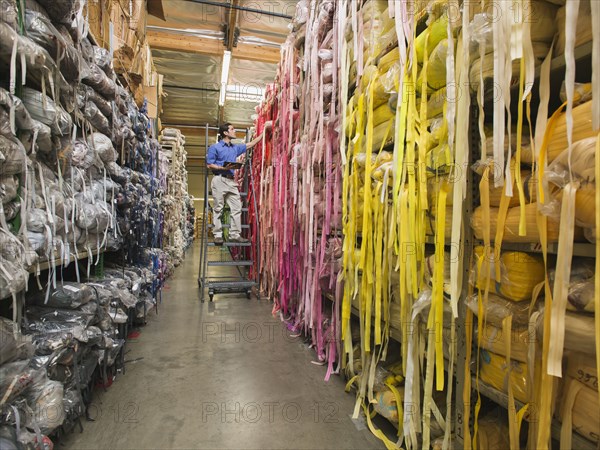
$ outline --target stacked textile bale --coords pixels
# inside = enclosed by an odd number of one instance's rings
[[[0,19],[0,63],[6,76],[0,90],[0,273],[0,300],[13,296],[13,321],[20,314],[16,296],[27,289],[30,273],[37,273],[40,290],[29,291],[23,332],[34,335],[35,353],[20,357],[18,366],[0,367],[26,383],[22,386],[3,385],[2,398],[9,389],[11,402],[21,414],[23,444],[34,444],[36,421],[44,434],[63,433],[84,411],[83,388],[90,380],[99,360],[112,363],[122,345],[123,331],[117,336],[115,323],[143,319],[164,279],[165,257],[161,250],[160,185],[155,176],[160,144],[153,139],[145,106],[138,108],[130,93],[122,87],[113,69],[108,50],[95,46],[87,35],[80,1],[39,2],[2,1]],[[127,264],[127,275],[113,273],[109,278],[121,278],[118,289],[80,284],[81,279],[91,276],[93,266],[100,273],[103,265],[102,252],[121,251]],[[87,272],[80,273],[78,264],[74,264],[76,284],[57,279],[63,266],[87,257]],[[59,415],[53,418],[34,416],[27,409],[37,404],[42,409],[58,406]],[[50,268],[48,276],[40,276],[40,264],[45,260]],[[2,417],[14,429],[16,418],[11,414]],[[15,323],[14,337],[18,342],[21,323]],[[67,303],[82,296],[86,292],[83,304]],[[73,375],[73,367],[79,367],[81,373]]]
[[[530,448],[545,448],[549,445],[553,404],[569,411],[558,415],[569,420],[561,436],[561,447],[570,448],[571,403],[557,393],[563,365],[563,351],[580,350],[593,357],[595,353],[594,320],[589,311],[595,276],[593,265],[573,259],[573,243],[582,241],[584,235],[591,237],[596,226],[594,165],[598,122],[593,123],[592,85],[575,83],[575,68],[570,57],[575,47],[591,40],[590,20],[591,2],[581,2],[577,21],[567,1],[528,1],[534,20],[513,20],[507,3],[495,3],[497,21],[490,21],[490,13],[471,8],[469,80],[479,108],[480,156],[474,168],[478,176],[480,205],[476,207],[470,221],[475,237],[483,241],[486,251],[476,250],[474,257],[475,276],[469,281],[478,291],[468,302],[469,314],[479,315],[476,335],[480,371],[476,375],[483,381],[523,402],[536,405],[539,412],[536,422],[528,425]],[[565,85],[561,93],[562,106],[550,116],[551,88],[562,75],[551,74],[551,65],[565,61]],[[530,243],[544,255],[520,254],[518,263],[504,260],[511,253],[502,251],[503,242]],[[517,447],[519,426],[514,419],[514,404],[508,404],[510,447]],[[536,123],[532,122],[528,102],[532,93],[539,94]],[[549,242],[557,242],[557,258],[547,255]],[[584,73],[577,67],[577,80],[588,81],[590,73]],[[510,285],[511,272],[525,275]],[[551,61],[553,56],[565,53],[566,57]],[[557,42],[552,53],[550,43]]]
[[[275,84],[267,87],[264,101],[257,109],[256,131],[261,134],[269,121],[274,124],[272,138],[253,149],[251,169],[257,192],[248,194],[250,237],[257,234],[257,215],[260,223],[260,255],[252,255],[252,259],[260,262],[261,291],[275,301],[274,311],[281,311],[290,329],[305,332],[310,338],[319,360],[328,363],[327,379],[334,371],[334,363],[338,362],[339,298],[340,289],[336,286],[340,244],[334,235],[341,225],[341,173],[342,161],[339,146],[338,130],[341,125],[338,65],[339,61],[337,3],[330,0],[317,2],[299,1],[291,33],[282,49],[282,59]],[[338,292],[332,312],[329,302],[324,303],[322,296],[324,287],[328,293]],[[298,109],[299,102],[305,102],[302,115]],[[252,195],[256,195],[257,210]]]
[[[162,145],[162,152],[169,163],[166,167],[166,192],[162,199],[162,211],[164,220],[163,239],[164,249],[169,255],[173,267],[179,266],[183,260],[185,251],[193,239],[193,227],[189,228],[189,219],[188,208],[192,204],[187,189],[187,172],[186,167],[187,153],[185,149],[185,137],[179,129],[166,128],[161,131],[160,141]]]

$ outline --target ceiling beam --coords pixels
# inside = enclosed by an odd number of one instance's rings
[[[232,57],[235,59],[252,61],[274,63],[278,63],[280,60],[280,47],[264,46],[253,44],[246,44],[239,42],[237,47],[233,48],[232,53]]]
[[[148,42],[151,48],[155,49],[187,52],[222,57],[224,48],[221,40],[208,38],[182,33],[168,31],[148,30],[147,33]],[[237,47],[233,49],[232,56],[238,59],[253,61],[276,63],[280,61],[280,50],[279,48],[239,43]]]
[[[235,31],[237,26],[237,22],[238,10],[234,9],[239,5],[239,0],[233,0],[230,6],[228,16],[229,16],[227,32],[228,36],[227,37],[227,50],[232,51],[234,46],[235,40]]]
[[[215,56],[222,56],[223,51],[222,42],[219,40],[207,38],[181,33],[177,33],[165,31],[147,30],[147,37],[150,47],[154,49],[178,51]]]

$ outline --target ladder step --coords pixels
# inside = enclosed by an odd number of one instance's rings
[[[251,227],[247,224],[242,224],[241,227],[243,229],[248,229]],[[231,225],[229,224],[222,224],[222,228],[230,228]],[[214,224],[208,224],[208,228],[214,228]]]
[[[243,197],[247,196],[249,194],[246,192],[240,192],[240,196]],[[212,196],[212,191],[209,191],[209,196]]]
[[[246,207],[244,207],[239,210],[242,212],[247,212],[250,210]],[[214,211],[212,207],[209,208],[211,209],[209,210]]]
[[[207,263],[209,267],[214,266],[251,266],[254,262],[250,260],[241,260],[239,261],[210,261]]]
[[[213,290],[222,290],[247,289],[256,286],[256,283],[252,281],[210,281],[206,283],[206,288]]]
[[[222,244],[217,245],[213,242],[209,242],[207,246],[214,247],[249,247],[251,246],[251,242],[239,243],[241,242],[225,242]]]

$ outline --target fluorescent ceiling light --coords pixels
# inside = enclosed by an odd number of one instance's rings
[[[221,77],[221,84],[219,101],[219,105],[222,106],[224,105],[226,96],[227,85],[229,77],[229,73],[231,58],[231,52],[227,50],[224,51],[222,66]]]
[[[266,89],[259,87],[257,84],[251,83],[246,85],[240,84],[227,85],[226,95],[226,99],[229,100],[241,102],[252,102],[256,103],[260,102],[263,98]]]

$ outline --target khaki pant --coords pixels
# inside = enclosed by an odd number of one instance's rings
[[[235,239],[241,236],[241,217],[242,203],[237,183],[232,179],[215,175],[212,179],[211,185],[213,200],[213,225],[214,223],[213,233],[215,237],[222,237],[222,227],[220,215],[226,201],[231,211],[231,222],[229,236],[230,239]]]

